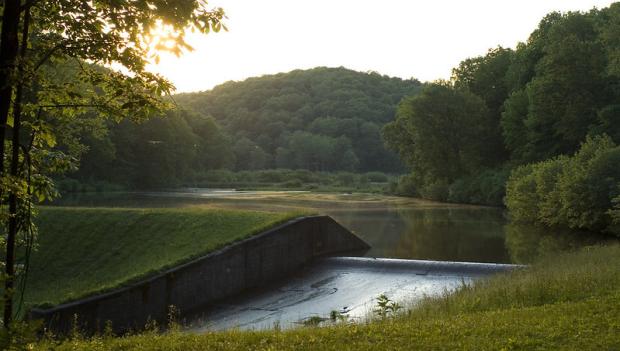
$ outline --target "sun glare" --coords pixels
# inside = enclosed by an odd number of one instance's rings
[[[187,49],[188,47],[184,42],[178,32],[170,25],[166,25],[159,21],[156,25],[151,28],[149,32],[145,37],[145,41],[149,48],[148,57],[154,64],[158,64],[162,55],[171,54],[176,57],[180,56],[182,49]]]

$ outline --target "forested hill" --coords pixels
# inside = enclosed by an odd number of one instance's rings
[[[494,48],[484,55],[464,60],[454,69],[451,81],[427,84],[419,94],[405,99],[400,103],[395,121],[388,124],[384,130],[387,143],[401,155],[413,172],[400,179],[400,193],[446,201],[492,204],[506,204],[513,219],[532,221],[551,226],[559,225],[583,230],[612,232],[620,236],[620,1],[605,8],[584,12],[552,13],[544,17],[525,43],[517,44],[516,49]]]
[[[206,92],[180,94],[173,97],[178,106],[175,110],[139,123],[126,120],[119,124],[109,120],[102,127],[83,134],[81,140],[85,147],[81,156],[79,169],[69,177],[83,183],[106,182],[141,188],[171,187],[180,184],[194,184],[211,171],[222,169],[238,171],[280,168],[316,171],[381,171],[389,173],[401,172],[403,167],[395,152],[386,150],[381,135],[382,128],[394,118],[396,107],[403,97],[418,93],[422,85],[418,80],[406,80],[340,68],[321,68],[311,69],[247,79],[241,82],[228,82]],[[71,180],[65,188],[72,189],[77,185]]]
[[[230,138],[235,160],[234,168],[238,170],[249,169],[282,168],[318,170],[377,171],[393,172],[400,170],[402,166],[395,154],[385,149],[380,134],[382,127],[393,119],[396,106],[403,97],[417,92],[421,86],[420,81],[386,77],[373,72],[364,73],[342,68],[320,67],[308,70],[297,70],[287,73],[251,78],[241,82],[228,82],[206,92],[180,94],[173,97],[180,106],[207,116],[212,116]]]

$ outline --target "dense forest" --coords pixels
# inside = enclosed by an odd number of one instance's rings
[[[82,141],[87,147],[78,171],[70,176],[82,183],[103,181],[133,187],[150,188],[189,183],[204,176],[208,170],[228,169],[235,171],[283,168],[316,171],[347,171],[358,172],[377,171],[396,173],[404,171],[396,153],[385,149],[381,135],[381,128],[393,119],[397,104],[405,96],[414,94],[421,89],[421,82],[383,76],[373,72],[363,73],[341,68],[320,68],[302,70],[226,83],[206,92],[174,95],[173,99],[178,109],[140,123],[128,120],[118,123],[111,121],[102,131],[84,136]],[[70,190],[70,182],[64,181],[62,186]]]
[[[375,171],[394,172],[402,169],[396,155],[386,150],[380,136],[381,128],[393,119],[396,104],[406,95],[411,95],[418,91],[421,85],[417,80],[403,80],[380,75],[374,72],[362,73],[342,68],[330,68],[320,67],[309,70],[297,70],[287,73],[248,79],[242,82],[228,82],[207,92],[175,95],[175,99],[179,105],[214,118],[234,141],[233,150],[236,157],[235,169],[287,168],[320,171],[344,170],[349,171]]]
[[[454,69],[451,80],[428,84],[418,95],[404,99],[399,105],[396,119],[382,130],[387,143],[411,169],[411,173],[400,179],[399,193],[446,201],[501,205],[504,200],[506,182],[510,179],[508,195],[505,200],[517,220],[522,217],[551,225],[555,224],[594,230],[617,231],[618,211],[613,210],[614,201],[619,202],[620,167],[616,145],[620,140],[620,3],[615,3],[608,8],[586,12],[552,13],[546,16],[525,43],[521,43],[513,50],[500,47],[489,51],[486,55],[467,59]]]

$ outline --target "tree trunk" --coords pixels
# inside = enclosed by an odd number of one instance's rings
[[[18,53],[18,36],[20,17],[20,0],[4,0],[4,10],[2,18],[2,25],[0,37],[0,177],[4,176],[4,166],[5,146],[4,144],[8,117],[13,89],[13,85],[11,78],[15,69],[15,65]]]
[[[13,318],[13,303],[15,272],[15,245],[18,229],[18,199],[15,191],[9,191],[9,220],[6,251],[6,267],[5,269],[6,277],[4,293],[4,308],[3,323],[6,329],[9,329]],[[21,114],[21,103],[23,91],[23,83],[24,65],[23,60],[25,59],[28,42],[28,37],[30,14],[29,8],[27,8],[24,15],[24,21],[22,32],[20,59],[18,70],[18,81],[13,111],[13,115],[14,119],[12,133],[12,154],[10,168],[10,174],[14,179],[18,177],[19,173],[19,161]],[[1,160],[4,160],[4,151],[5,125],[2,125],[2,156]],[[10,95],[12,92],[12,84],[4,84],[9,86],[8,90]],[[15,49],[16,54],[20,43],[18,41]],[[19,24],[19,7],[18,9],[17,23]],[[3,40],[4,38],[4,22],[3,24]],[[15,63],[15,58],[13,58],[13,66]],[[8,107],[7,109],[7,118],[8,116]]]

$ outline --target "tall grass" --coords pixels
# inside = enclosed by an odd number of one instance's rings
[[[547,304],[571,302],[608,295],[620,290],[620,245],[587,247],[579,251],[562,253],[544,257],[530,267],[490,278],[477,281],[475,285],[465,285],[456,292],[437,298],[428,298],[416,308],[414,314],[425,317],[430,315],[478,312],[505,309],[514,309],[539,306]]]

